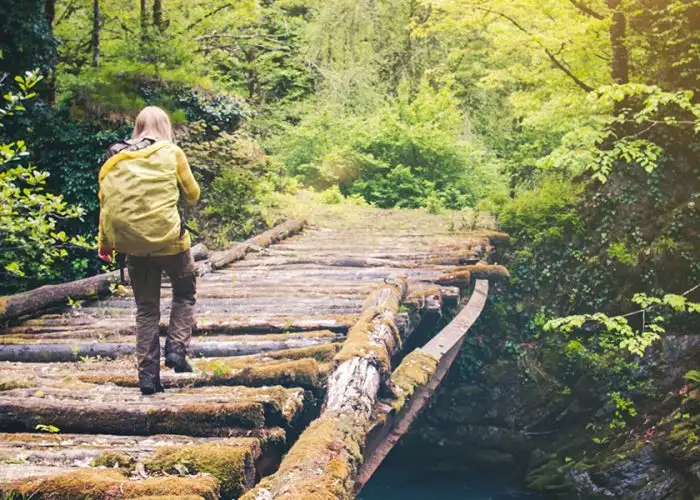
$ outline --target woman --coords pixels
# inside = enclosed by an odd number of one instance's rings
[[[193,176],[184,153],[173,142],[172,126],[167,114],[158,107],[145,107],[137,117],[131,140],[110,147],[111,156],[102,167],[99,176],[100,219],[98,249],[99,258],[110,263],[114,251],[127,255],[128,272],[137,307],[136,325],[139,383],[142,394],[147,395],[164,391],[160,381],[160,345],[159,340],[161,275],[164,270],[172,283],[172,305],[165,347],[165,365],[179,372],[193,371],[186,358],[192,330],[196,288],[196,278],[190,251],[191,243],[189,233],[183,229],[178,207],[180,196],[187,204],[194,205],[200,197],[200,189]]]

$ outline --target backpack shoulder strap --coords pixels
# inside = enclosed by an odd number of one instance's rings
[[[158,141],[149,137],[145,137],[141,139],[133,139],[123,140],[113,144],[108,149],[108,158],[125,151],[137,151],[149,147]]]

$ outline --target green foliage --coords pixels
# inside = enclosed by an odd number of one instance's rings
[[[700,370],[689,370],[684,376],[685,379],[689,381],[693,382],[697,384],[700,384]]]
[[[182,145],[188,153],[190,163],[200,181],[206,188],[203,193],[203,198],[195,211],[197,225],[206,241],[214,247],[227,247],[230,241],[237,241],[266,226],[260,202],[268,193],[276,188],[278,177],[274,166],[253,139],[243,134],[222,134],[212,141],[195,141]],[[193,130],[198,131],[196,125]]]
[[[398,207],[415,208],[425,205],[429,198],[448,208],[458,208],[475,205],[477,195],[492,189],[490,174],[482,170],[483,166],[476,158],[479,146],[467,143],[461,135],[459,105],[448,85],[436,89],[425,80],[413,96],[406,84],[400,87],[398,97],[370,116],[352,115],[340,122],[336,118],[338,113],[347,112],[334,106],[327,113],[311,115],[298,126],[290,130],[289,138],[274,146],[276,150],[284,151],[284,161],[291,174],[299,176],[305,183],[321,187],[337,182],[343,192],[362,196],[369,203],[384,208]]]
[[[89,247],[84,237],[70,237],[61,227],[64,220],[80,218],[84,212],[81,208],[67,204],[61,196],[55,195],[46,190],[48,174],[26,163],[28,155],[27,146],[22,140],[0,145],[0,250],[0,275],[2,279],[1,293],[17,291],[57,276],[61,272],[55,268],[56,263],[67,259],[69,249],[76,247]],[[33,90],[41,79],[38,72],[30,72],[15,79],[20,91],[16,93],[8,92],[4,94],[0,115],[4,118],[25,110],[23,102],[35,96]]]
[[[56,41],[50,32],[45,12],[45,0],[25,0],[19,5],[15,0],[0,0],[0,7],[0,54],[0,74],[21,74],[38,68],[43,74],[47,74],[54,69],[56,54]]]

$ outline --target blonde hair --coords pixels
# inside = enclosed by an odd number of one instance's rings
[[[132,139],[141,139],[145,137],[151,137],[157,140],[173,141],[173,134],[171,122],[166,112],[161,108],[154,106],[147,106],[139,114],[136,119],[132,135]]]

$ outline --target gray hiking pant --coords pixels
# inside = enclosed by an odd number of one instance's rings
[[[196,277],[190,251],[168,256],[151,256],[145,257],[127,256],[129,277],[137,305],[136,325],[137,335],[137,353],[139,380],[141,386],[158,384],[160,380],[160,345],[159,336],[161,276],[163,270],[170,279],[172,287],[172,304],[165,348],[165,354],[172,352],[185,355],[190,342],[194,318],[194,307],[196,300]]]

